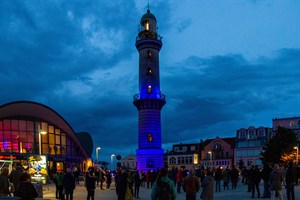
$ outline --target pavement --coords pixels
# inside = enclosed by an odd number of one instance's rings
[[[247,192],[247,185],[243,185],[239,182],[236,190],[222,190],[221,186],[221,192],[214,192],[214,200],[251,200],[251,193]],[[95,200],[117,200],[116,190],[113,182],[111,188],[107,189],[101,190],[99,185],[95,191]],[[43,200],[56,200],[55,195],[55,184],[48,184],[43,187]],[[74,192],[73,200],[85,200],[87,196],[87,192],[84,186],[82,181],[76,188]],[[140,200],[151,200],[151,188],[140,187]],[[300,199],[300,185],[295,186],[295,199]],[[182,190],[182,192],[177,194],[176,200],[185,200],[185,194]],[[284,200],[286,200],[286,191],[287,190],[283,189]],[[197,200],[200,200],[200,196],[201,188],[197,195]],[[263,192],[263,186],[264,185],[260,184],[260,189],[262,195]],[[254,198],[257,199],[263,199],[261,198]]]

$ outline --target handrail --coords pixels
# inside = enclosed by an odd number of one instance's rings
[[[161,94],[160,93],[159,98],[153,96],[153,94],[148,95],[148,94],[143,98],[140,97],[140,94],[136,94],[133,96],[134,100],[135,101],[143,99],[154,99],[165,100],[166,98],[167,97],[163,94]]]

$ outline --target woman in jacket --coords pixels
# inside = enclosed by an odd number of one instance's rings
[[[270,184],[271,196],[271,200],[275,200],[275,195],[277,191],[278,194],[278,198],[279,196],[280,200],[283,200],[282,191],[282,187],[283,175],[281,171],[279,169],[279,165],[275,163],[274,168],[270,175]]]
[[[213,200],[214,198],[214,193],[213,188],[214,190],[214,184],[213,173],[209,168],[207,172],[207,173],[201,184],[201,186],[203,189],[201,194],[200,199],[207,200]]]

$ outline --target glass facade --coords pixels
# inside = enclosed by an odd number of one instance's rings
[[[43,122],[24,120],[8,119],[0,120],[0,153],[9,153],[32,154],[39,154],[39,141],[41,141],[41,154],[69,156],[72,157],[83,157],[83,153],[79,151],[75,142],[65,133],[60,129],[54,125]],[[42,131],[47,133],[45,134],[38,134]]]

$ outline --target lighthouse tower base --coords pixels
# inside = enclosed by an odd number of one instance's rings
[[[137,149],[136,151],[137,169],[141,172],[146,172],[149,170],[156,170],[164,167],[164,150],[162,149]]]

